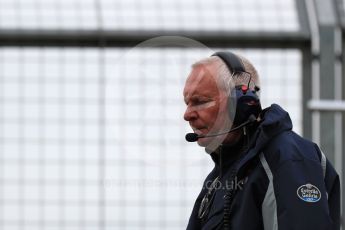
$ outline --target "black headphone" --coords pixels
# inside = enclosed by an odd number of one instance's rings
[[[230,118],[233,122],[233,126],[237,126],[247,121],[252,114],[257,118],[262,110],[260,100],[257,93],[260,89],[257,85],[254,89],[250,89],[249,85],[251,81],[251,77],[250,73],[246,71],[242,62],[236,55],[230,52],[221,51],[213,54],[210,56],[217,56],[223,60],[233,77],[236,73],[246,73],[250,75],[250,78],[247,85],[236,85],[235,90],[231,90],[228,99],[228,110]]]

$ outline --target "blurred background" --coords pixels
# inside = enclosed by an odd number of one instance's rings
[[[192,0],[158,1],[153,0],[0,0],[0,229],[8,230],[21,229],[97,229],[184,229],[204,179],[213,166],[209,156],[196,144],[184,141],[184,134],[191,131],[183,117],[185,107],[182,95],[183,86],[192,63],[219,50],[230,50],[246,57],[255,65],[261,77],[263,107],[277,102],[290,113],[295,131],[319,144],[342,178],[344,172],[345,126],[344,33],[345,29],[344,2],[340,0],[220,0],[216,1]]]

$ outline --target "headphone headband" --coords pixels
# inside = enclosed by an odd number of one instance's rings
[[[242,62],[238,57],[238,56],[231,52],[220,51],[213,54],[210,56],[217,56],[221,58],[224,61],[228,68],[232,73],[245,72],[246,72]]]

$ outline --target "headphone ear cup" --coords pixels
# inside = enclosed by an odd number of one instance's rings
[[[237,126],[247,121],[248,120],[250,115],[254,115],[257,118],[262,110],[260,100],[255,91],[248,90],[245,94],[241,89],[241,87],[236,87],[231,94],[231,95],[228,99],[228,109],[230,118],[233,122],[233,127]]]

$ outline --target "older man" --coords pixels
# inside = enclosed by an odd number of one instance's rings
[[[251,63],[244,58],[229,52],[218,52],[210,57],[193,64],[191,72],[187,79],[184,90],[184,97],[187,108],[183,117],[189,123],[194,132],[186,135],[187,141],[196,141],[210,154],[215,166],[205,180],[202,190],[197,198],[188,224],[187,229],[235,229],[248,230],[271,229],[288,230],[311,229],[315,230],[340,228],[340,195],[339,177],[317,145],[299,136],[292,131],[292,124],[287,112],[275,103],[262,111],[258,94],[259,88],[259,80],[257,72]]]

